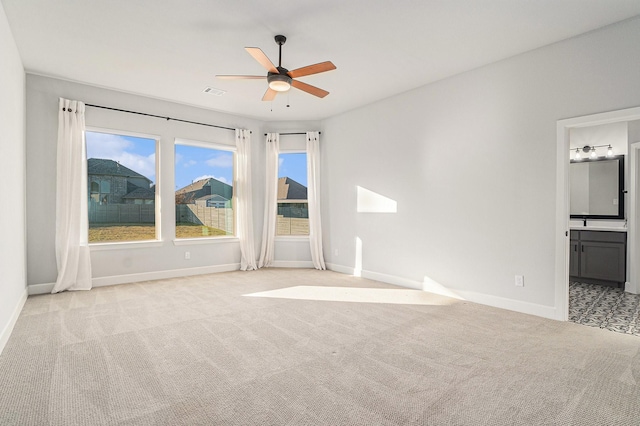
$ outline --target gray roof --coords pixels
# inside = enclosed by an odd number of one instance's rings
[[[177,190],[175,194],[182,193],[186,193],[196,191],[201,189],[212,180],[215,180],[212,178],[205,178],[192,183],[184,187]]]
[[[277,199],[280,200],[286,199],[305,200],[307,199],[307,188],[299,183],[288,177],[282,177],[278,179],[278,190]]]
[[[88,175],[102,175],[117,176],[128,177],[143,178],[151,182],[151,180],[144,176],[124,166],[113,160],[107,159],[90,158],[88,161]]]
[[[124,199],[155,199],[155,191],[150,189],[138,187],[132,191],[122,197]]]

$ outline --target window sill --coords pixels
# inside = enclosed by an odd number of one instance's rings
[[[148,240],[144,241],[124,241],[120,242],[100,243],[89,243],[90,251],[116,250],[129,249],[143,248],[156,247],[160,247],[163,245],[163,241],[159,240]]]
[[[209,237],[207,238],[192,238],[178,239],[172,241],[175,246],[189,245],[206,244],[233,243],[239,243],[239,237]]]
[[[302,242],[310,240],[308,235],[292,235],[290,236],[276,236],[275,239],[276,242]]]

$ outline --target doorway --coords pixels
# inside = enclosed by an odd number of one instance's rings
[[[557,121],[557,165],[556,188],[556,233],[555,302],[558,320],[568,321],[569,293],[569,168],[570,129],[620,122],[640,120],[640,107],[626,109],[561,120]],[[627,251],[628,279],[626,290],[635,293],[640,292],[639,273],[637,263],[639,246],[638,241],[640,237],[638,215],[640,213],[637,193],[638,185],[640,141],[633,140],[629,147],[628,157],[629,161],[628,199],[627,222],[628,226]]]

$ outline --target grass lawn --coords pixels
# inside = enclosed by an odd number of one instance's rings
[[[130,224],[132,225],[122,224],[103,224],[99,225],[90,225],[89,232],[89,242],[106,242],[129,241],[154,240],[156,238],[154,225]],[[178,224],[176,227],[176,234],[177,238],[191,238],[226,235],[226,232],[220,229],[194,224]]]

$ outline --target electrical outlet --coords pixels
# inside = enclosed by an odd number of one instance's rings
[[[524,276],[522,275],[516,275],[515,278],[515,286],[522,287],[524,287]]]
[[[338,249],[335,249],[334,252],[335,256],[338,256],[339,254],[339,253]]]
[[[188,260],[192,257],[190,257],[190,252],[188,251],[187,250],[184,254],[184,259]]]

